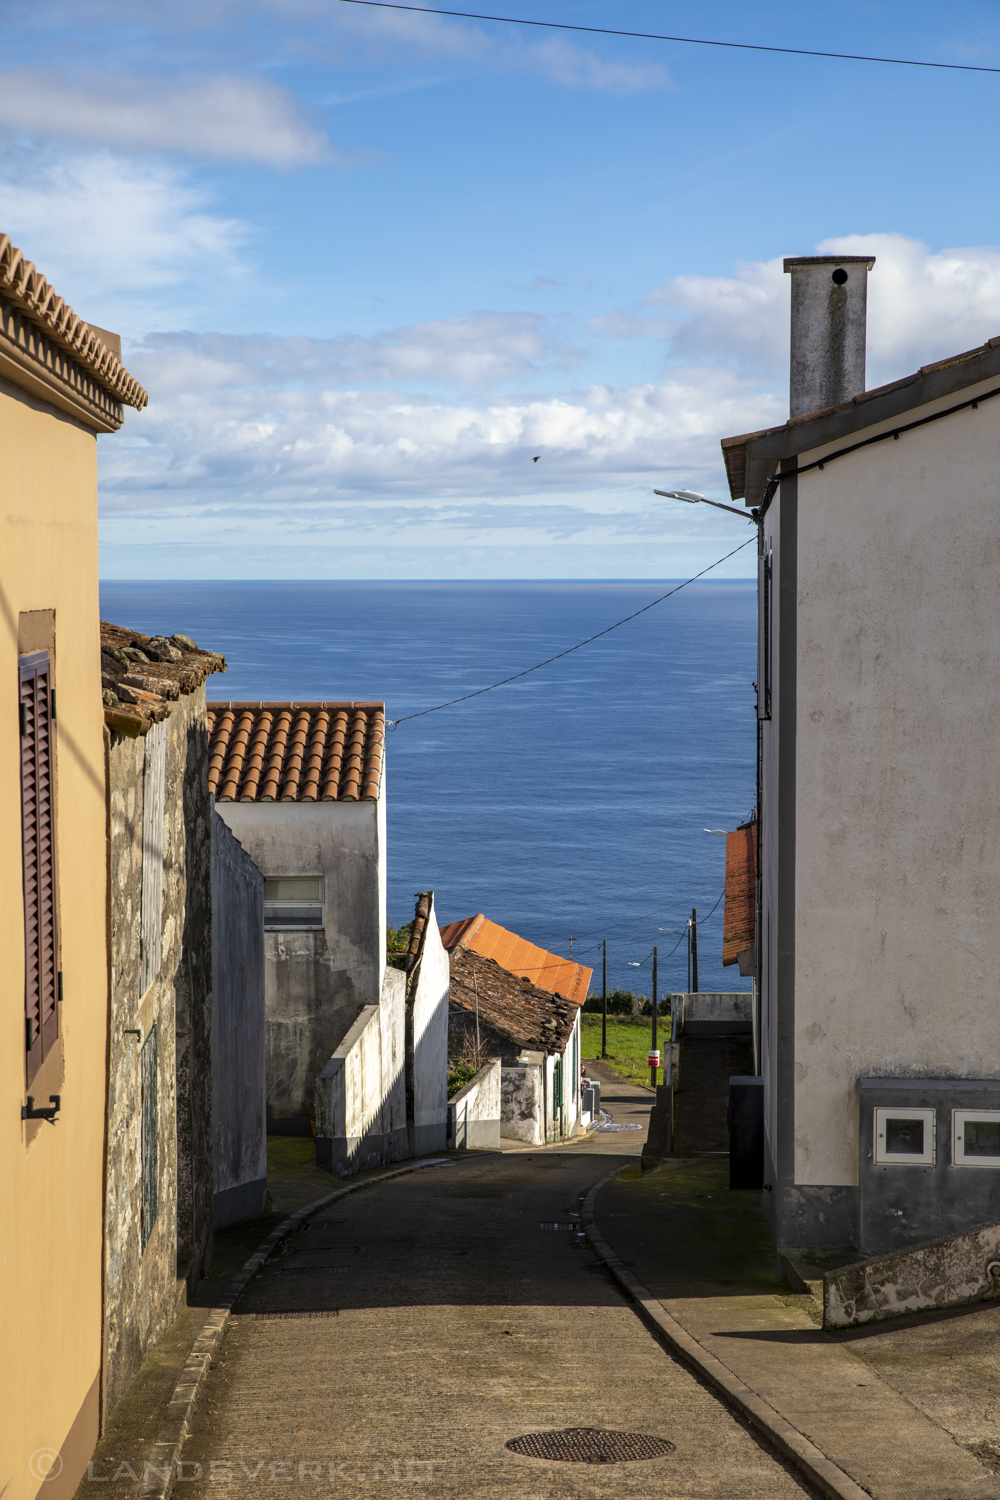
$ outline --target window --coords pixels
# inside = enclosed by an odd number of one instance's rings
[[[27,1083],[31,1082],[59,1034],[59,1009],[61,978],[58,967],[58,948],[53,788],[54,770],[52,723],[54,716],[54,693],[51,683],[51,659],[47,651],[38,651],[19,657],[19,700],[21,764],[21,801],[25,951],[25,1040],[27,1059]]]
[[[158,1214],[158,1083],[157,1028],[154,1023],[140,1052],[141,1098],[141,1244],[143,1251],[150,1238]]]
[[[318,876],[269,877],[264,880],[264,922],[266,930],[299,930],[322,929],[324,925],[323,900],[323,878]]]
[[[143,792],[142,874],[141,913],[141,970],[140,993],[144,993],[160,971],[161,961],[166,729],[166,722],[152,725],[146,736]]]
[[[953,1129],[953,1164],[957,1166],[1000,1168],[1000,1110],[978,1110],[956,1109],[952,1111]]]
[[[932,1108],[922,1109],[879,1107],[874,1109],[875,1165],[935,1165],[935,1112]]]

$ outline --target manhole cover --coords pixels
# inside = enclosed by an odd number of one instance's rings
[[[650,1459],[671,1454],[676,1446],[670,1441],[647,1435],[595,1429],[566,1429],[562,1430],[528,1434],[508,1441],[505,1445],[507,1449],[525,1456],[556,1461],[603,1464]]]

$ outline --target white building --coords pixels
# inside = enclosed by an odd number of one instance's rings
[[[210,736],[209,786],[218,812],[264,876],[268,1128],[271,1133],[310,1133],[318,1076],[365,1006],[380,1004],[386,965],[386,831],[384,769],[384,705],[380,703],[209,703]]]
[[[581,1113],[581,1013],[593,970],[542,949],[479,914],[447,925],[440,934],[450,958],[449,1052],[453,1056],[476,1056],[477,1065],[488,1056],[501,1061],[501,1135],[535,1144],[553,1143],[578,1133]]]
[[[865,287],[870,259],[822,257],[785,262],[793,280],[791,420],[779,428],[724,440],[731,494],[759,512],[761,545],[758,691],[761,744],[761,880],[757,937],[765,1091],[766,1195],[777,1245],[852,1245],[879,1251],[1000,1217],[1000,1071],[995,937],[1000,927],[1000,506],[1000,338],[878,389],[864,392]]]

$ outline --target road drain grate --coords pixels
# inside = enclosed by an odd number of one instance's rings
[[[540,1222],[539,1227],[542,1230],[555,1231],[562,1231],[579,1230],[580,1226],[572,1223],[556,1222]]]
[[[339,1314],[339,1309],[328,1309],[326,1310],[299,1310],[260,1312],[254,1314],[255,1320],[313,1320],[337,1318]]]
[[[670,1441],[647,1435],[596,1429],[566,1429],[525,1435],[508,1441],[505,1448],[521,1455],[549,1460],[595,1464],[606,1464],[650,1459],[671,1454],[676,1446]]]
[[[300,1267],[278,1267],[278,1274],[283,1276],[298,1275],[309,1275],[342,1274],[349,1273],[352,1269],[350,1265],[342,1266]]]

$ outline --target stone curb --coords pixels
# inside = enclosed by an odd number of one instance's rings
[[[637,1304],[642,1314],[671,1349],[771,1442],[829,1500],[872,1500],[868,1492],[863,1489],[774,1408],[735,1375],[674,1319],[620,1258],[594,1225],[594,1206],[598,1191],[625,1167],[618,1166],[590,1189],[583,1202],[582,1221],[589,1243],[630,1298]]]
[[[394,1178],[448,1161],[457,1163],[460,1158],[440,1158],[417,1160],[368,1180],[351,1184],[302,1207],[281,1221],[227,1285],[219,1300],[209,1311],[179,1377],[155,1442],[144,1466],[145,1481],[139,1491],[139,1500],[169,1500],[176,1481],[183,1445],[191,1430],[191,1421],[201,1392],[237,1299],[270,1258],[276,1246],[310,1216],[344,1197]]]

